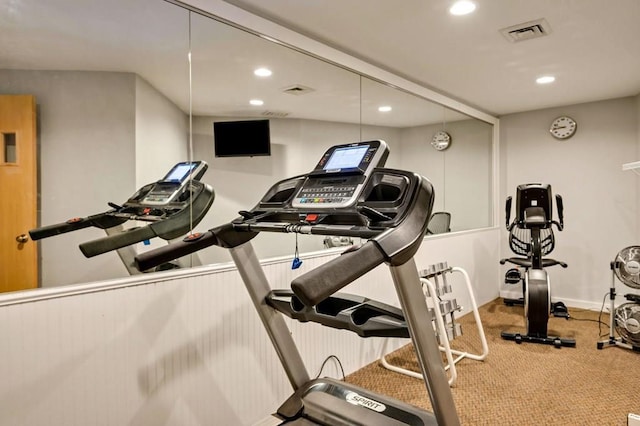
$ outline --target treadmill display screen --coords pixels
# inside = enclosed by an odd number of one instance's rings
[[[369,141],[333,146],[326,151],[309,176],[345,175],[358,174],[362,175],[367,174],[374,168],[383,165],[388,153],[388,149],[386,143],[380,140],[373,140]]]
[[[337,149],[333,152],[323,168],[326,171],[350,169],[357,168],[360,164],[365,155],[369,149],[369,145],[359,145],[355,146],[347,147]]]
[[[179,183],[183,182],[196,167],[199,163],[179,163],[167,174],[163,180],[166,182]]]

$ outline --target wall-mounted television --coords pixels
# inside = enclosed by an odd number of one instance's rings
[[[269,120],[263,120],[225,121],[213,122],[215,157],[264,156],[270,156],[270,133]]]

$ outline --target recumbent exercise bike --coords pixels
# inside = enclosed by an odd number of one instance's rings
[[[550,184],[531,183],[518,185],[516,195],[516,216],[510,224],[512,196],[506,198],[506,226],[509,233],[509,244],[512,251],[519,256],[501,259],[500,264],[510,263],[525,269],[522,275],[518,269],[507,271],[506,282],[523,282],[523,300],[505,299],[506,305],[523,304],[527,330],[526,334],[501,332],[502,338],[520,343],[525,342],[548,344],[558,347],[565,346],[575,347],[575,340],[551,336],[547,334],[548,319],[551,313],[557,316],[569,318],[566,306],[561,302],[551,303],[549,278],[545,268],[557,265],[567,268],[566,262],[545,257],[555,248],[555,240],[552,225],[556,226],[559,231],[563,231],[563,204],[562,197],[556,193],[556,205],[559,221],[552,220],[553,198]]]

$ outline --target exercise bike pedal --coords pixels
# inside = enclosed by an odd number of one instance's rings
[[[552,304],[552,307],[551,312],[554,317],[565,318],[567,321],[570,317],[567,306],[562,302],[557,302]]]

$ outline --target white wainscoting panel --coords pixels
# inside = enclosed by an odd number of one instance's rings
[[[151,282],[124,280],[124,285],[78,294],[70,294],[68,285],[63,296],[0,306],[0,425],[38,426],[43,425],[140,425],[250,425],[272,412],[291,393],[291,388],[236,270],[232,268],[203,267],[186,274],[150,275]],[[479,305],[498,296],[498,230],[484,230],[427,239],[416,256],[418,267],[445,260],[451,265],[465,268],[474,282]],[[348,374],[377,359],[381,345],[380,338],[362,339],[352,333],[287,320],[312,378],[317,375],[323,361],[330,355],[337,355]],[[345,292],[359,294],[396,305],[397,299],[388,269],[382,265],[345,288]],[[266,275],[276,288],[287,288],[292,278],[338,255],[336,251],[327,254],[303,257],[303,267],[292,272],[289,259],[265,263]],[[321,375],[340,378],[342,373],[335,361],[329,361]],[[398,339],[389,350],[408,344],[407,339]]]

